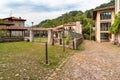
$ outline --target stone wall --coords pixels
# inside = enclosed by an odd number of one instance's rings
[[[83,40],[83,38],[75,38],[75,39],[70,41],[68,47],[71,49],[76,49],[74,50],[78,49],[78,47]]]
[[[13,42],[20,41],[24,41],[24,37],[2,37],[1,39],[0,37],[0,42]]]

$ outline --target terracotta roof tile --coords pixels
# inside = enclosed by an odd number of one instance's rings
[[[2,21],[4,22],[0,22],[0,24],[7,25],[14,25],[14,22],[6,21]]]
[[[115,6],[107,6],[109,7],[100,8],[93,10],[96,11],[106,10],[110,10],[113,9],[111,10],[115,9]]]
[[[4,18],[4,21],[6,19],[10,19],[20,21],[26,21],[26,19],[22,19],[21,17],[17,18],[19,17],[7,17],[9,18]]]
[[[93,20],[95,20],[97,15],[97,11],[110,10],[114,10],[115,8],[115,6],[108,6],[110,7],[99,8],[94,10],[93,13]]]
[[[28,28],[23,27],[11,26],[6,26],[8,27],[4,26],[0,26],[0,29],[4,29],[11,30],[24,30]]]

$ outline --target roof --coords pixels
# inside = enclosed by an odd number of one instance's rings
[[[10,21],[12,22],[8,21],[2,21],[1,23],[0,21],[0,25],[14,25],[14,22]]]
[[[6,26],[8,27],[4,26],[0,26],[0,29],[4,29],[11,30],[27,30],[27,28],[23,27],[11,26]]]
[[[115,8],[115,6],[107,6],[109,7],[99,8],[94,10],[93,13],[93,20],[96,20],[97,12],[99,11],[110,10],[114,10]]]
[[[1,29],[14,30],[42,30],[43,31],[52,30],[54,28],[28,28],[24,27],[12,26],[6,26],[8,27],[4,26],[0,26],[0,30]]]
[[[70,22],[65,24],[63,25],[65,26],[76,26],[76,22]]]
[[[26,19],[22,19],[21,17],[17,18],[19,17],[7,17],[9,18],[4,18],[4,20],[9,19],[11,19],[17,21],[26,21]]]
[[[43,31],[52,30],[54,28],[25,28],[28,30],[42,30]]]
[[[100,11],[107,10],[111,10],[115,9],[115,6],[107,6],[109,7],[99,8],[98,8],[93,11]]]
[[[4,26],[0,26],[0,29],[15,30],[36,30],[49,31],[47,30],[59,31],[64,30],[62,29],[66,26],[69,27],[67,26],[73,27],[71,26],[76,26],[76,22],[69,22],[69,23],[55,27],[56,28],[28,28],[24,27],[12,26],[6,26],[8,27]]]
[[[66,23],[62,25],[58,26],[52,29],[55,31],[61,31],[64,27],[68,26],[73,27],[71,26],[76,26],[76,22],[68,22],[70,23]]]

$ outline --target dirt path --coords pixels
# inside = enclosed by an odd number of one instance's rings
[[[56,72],[55,72],[50,76],[48,80],[120,80],[120,47],[118,47],[109,43],[99,43],[91,41],[84,41],[83,45],[84,49],[84,50],[75,55],[70,57],[66,62],[63,67],[60,68],[62,69],[57,69]]]

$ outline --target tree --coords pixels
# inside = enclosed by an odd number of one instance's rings
[[[4,36],[8,36],[8,31],[3,29],[0,29],[0,38]]]
[[[110,30],[110,33],[115,34],[117,34],[119,32],[120,26],[120,11],[119,13],[115,15],[115,19],[114,22],[110,28],[109,32]]]

